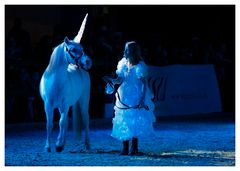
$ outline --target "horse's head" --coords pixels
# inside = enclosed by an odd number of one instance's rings
[[[81,58],[81,65],[85,70],[89,70],[92,66],[92,61],[90,57],[88,57],[85,53]]]
[[[84,69],[88,70],[89,69],[91,68],[92,64],[92,60],[84,53],[83,48],[80,44],[68,39],[67,36],[64,40],[65,50],[66,54],[66,58],[68,62],[68,63],[73,64],[79,67],[80,66]]]

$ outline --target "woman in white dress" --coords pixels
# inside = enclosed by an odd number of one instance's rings
[[[116,102],[114,108],[115,112],[115,116],[113,119],[113,127],[111,136],[123,142],[123,148],[120,154],[123,155],[136,155],[138,152],[138,137],[145,136],[149,136],[154,134],[153,126],[153,122],[155,122],[155,117],[153,113],[154,105],[152,101],[153,95],[148,86],[146,78],[148,73],[147,66],[142,59],[139,45],[136,42],[132,41],[126,43],[124,52],[124,56],[118,63],[116,74],[119,76],[115,79],[110,80],[114,84],[121,84],[118,89],[115,95],[116,97]],[[130,153],[129,152],[129,140],[132,140],[132,143]]]

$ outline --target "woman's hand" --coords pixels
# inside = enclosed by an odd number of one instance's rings
[[[117,84],[121,84],[123,82],[123,78],[122,77],[118,77],[115,79],[111,77],[107,76],[105,76],[104,75],[103,80],[108,83],[112,83],[113,85]]]

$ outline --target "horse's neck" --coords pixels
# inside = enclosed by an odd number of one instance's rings
[[[61,44],[55,48],[53,52],[52,53],[51,58],[49,64],[47,68],[48,72],[52,72],[60,70],[67,70],[68,64],[67,60],[66,60],[64,51],[64,47],[63,43]]]

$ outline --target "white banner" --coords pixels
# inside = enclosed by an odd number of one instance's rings
[[[172,115],[192,114],[197,113],[202,113],[221,112],[221,102],[219,90],[215,72],[213,65],[173,65],[171,66],[161,67],[149,66],[149,77],[148,79],[149,85],[152,90],[154,94],[155,112],[155,116]]]

